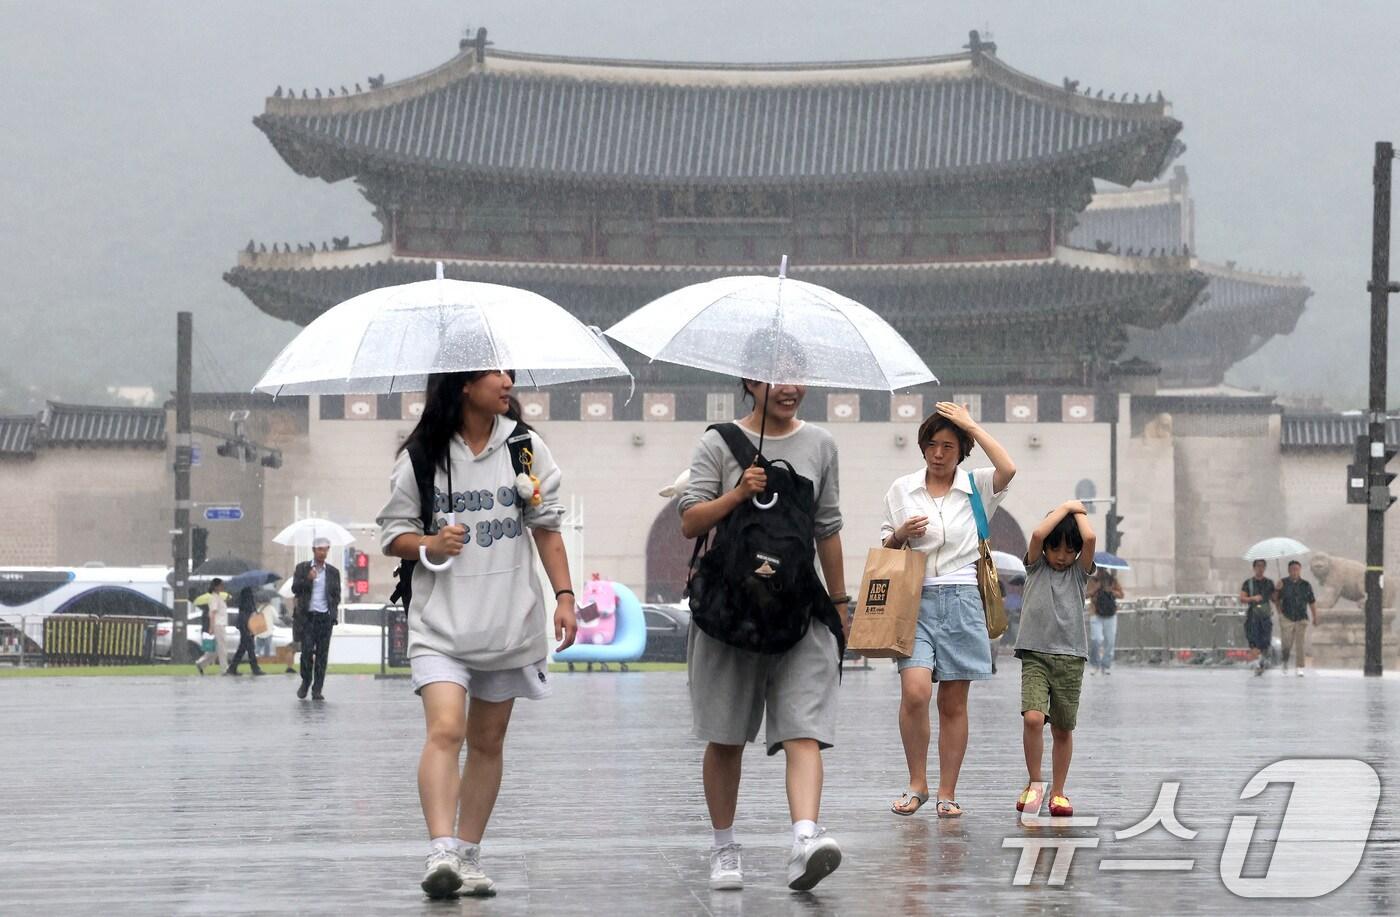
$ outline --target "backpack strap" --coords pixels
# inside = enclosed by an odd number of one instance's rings
[[[524,459],[524,453],[529,449],[531,441],[531,428],[522,421],[516,421],[516,425],[506,441],[510,454],[512,466],[516,475],[526,472],[526,463]]]
[[[435,500],[434,487],[434,471],[421,444],[412,441],[407,447],[420,499],[420,511],[424,534],[432,532]],[[412,602],[412,579],[418,560],[401,560],[395,575],[397,582],[390,596],[390,602],[401,602],[405,608]]]
[[[971,489],[971,505],[978,531],[979,540],[986,542],[989,538],[989,527],[985,509],[975,482],[975,478],[971,472],[967,472]]]
[[[425,451],[419,443],[411,442],[407,447],[420,499],[420,514],[425,535],[431,533],[433,527],[434,505],[435,500],[434,471],[430,464]]]
[[[728,422],[714,425],[707,428],[707,432],[711,430],[716,431],[720,434],[742,471],[752,466],[759,453],[747,436],[736,422]]]

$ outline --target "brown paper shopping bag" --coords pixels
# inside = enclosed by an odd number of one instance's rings
[[[855,614],[847,645],[850,650],[863,656],[878,658],[908,658],[912,653],[927,558],[923,552],[906,549],[875,548],[869,551],[858,595]]]

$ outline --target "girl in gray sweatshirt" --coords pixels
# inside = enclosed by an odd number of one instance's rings
[[[547,696],[548,605],[535,572],[536,548],[554,592],[552,624],[560,650],[572,644],[577,627],[568,564],[560,529],[564,513],[558,498],[560,472],[543,440],[521,421],[511,394],[514,373],[487,371],[430,376],[423,414],[398,455],[391,478],[391,495],[378,517],[384,553],[406,560],[418,560],[423,550],[436,567],[450,559],[450,567],[435,570],[420,562],[412,574],[408,647],[414,687],[423,702],[427,732],[418,772],[419,793],[431,843],[421,887],[431,897],[492,893],[493,885],[480,866],[480,843],[501,782],[503,742],[515,699]],[[433,525],[425,533],[422,502],[411,453],[433,469]],[[512,460],[512,443],[528,464],[528,472],[518,476]],[[462,744],[468,748],[465,770],[458,770]]]

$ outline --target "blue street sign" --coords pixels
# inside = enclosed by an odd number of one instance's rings
[[[204,509],[204,518],[208,521],[235,521],[243,519],[243,512],[240,506],[211,506]]]
[[[191,444],[190,461],[191,466],[197,466],[201,465],[202,455],[202,449],[199,443]]]

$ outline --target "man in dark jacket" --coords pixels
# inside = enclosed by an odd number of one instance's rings
[[[341,598],[341,575],[339,570],[326,562],[330,547],[328,539],[318,538],[313,545],[313,560],[298,564],[293,573],[292,590],[295,599],[293,628],[301,634],[301,683],[296,696],[305,699],[309,689],[314,700],[324,700],[322,690],[326,672],[329,645]]]
[[[237,675],[239,666],[246,653],[253,675],[258,676],[265,674],[259,665],[254,646],[254,637],[249,628],[250,617],[256,612],[256,602],[254,588],[246,585],[238,594],[237,601],[239,610],[237,624],[240,640],[237,650],[227,670],[229,674]]]

